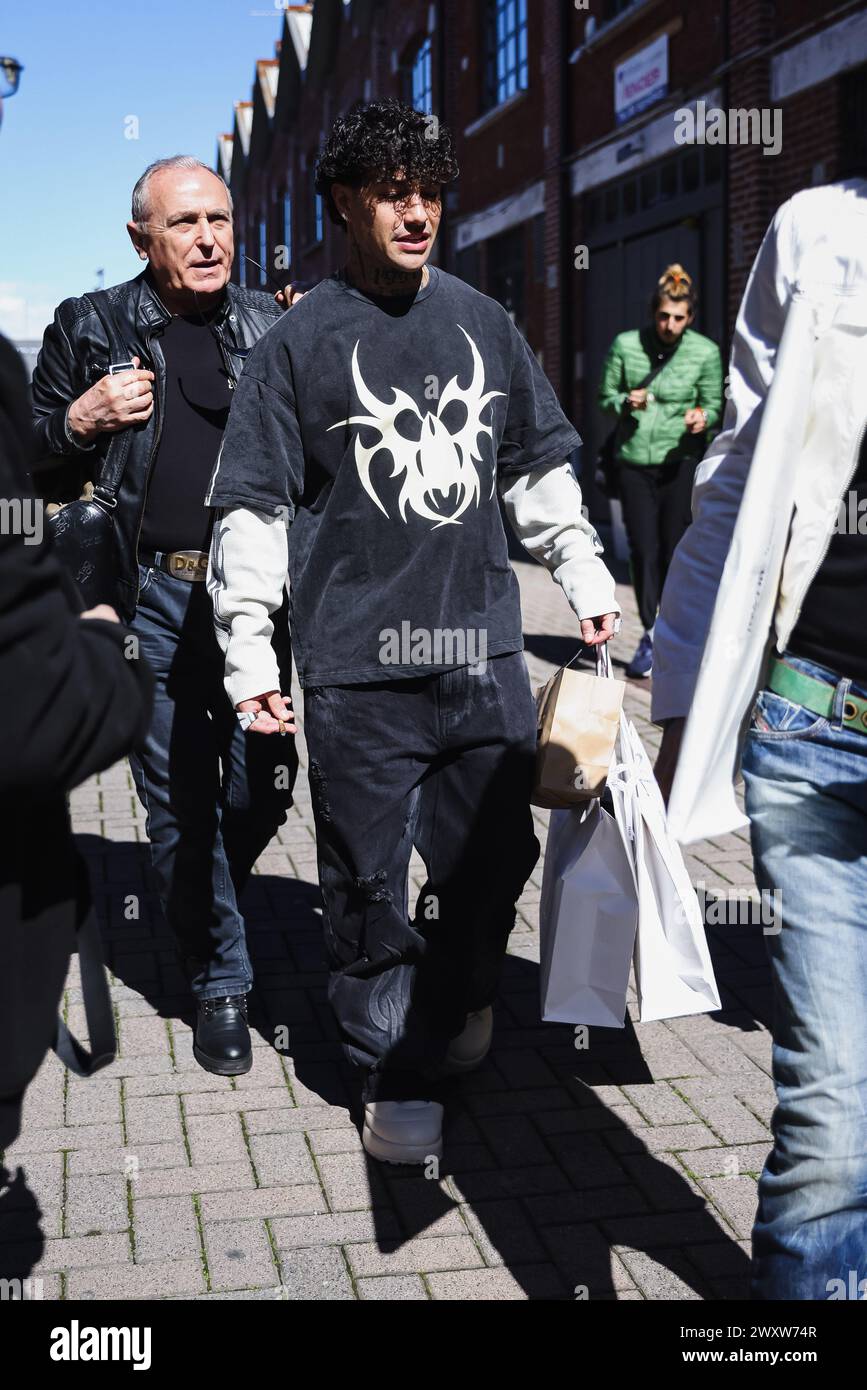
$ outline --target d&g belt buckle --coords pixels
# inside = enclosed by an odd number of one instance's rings
[[[166,563],[170,574],[190,582],[198,582],[205,581],[207,576],[207,553],[199,551],[180,551],[169,553],[166,557]]]

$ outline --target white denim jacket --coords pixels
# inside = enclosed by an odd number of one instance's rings
[[[669,808],[669,828],[684,843],[745,825],[732,790],[743,739],[771,648],[784,652],[809,587],[828,548],[840,503],[856,469],[867,409],[867,180],[852,181],[800,192],[779,209],[757,255],[737,320],[730,364],[729,396],[723,426],[697,471],[693,495],[693,521],[677,549],[668,574],[655,631],[652,714],[656,722],[689,714]]]

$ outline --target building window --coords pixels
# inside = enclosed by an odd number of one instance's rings
[[[415,110],[428,114],[432,111],[433,102],[432,83],[432,43],[429,36],[416,49],[407,68],[406,94],[409,102]]]
[[[481,273],[479,247],[478,243],[475,243],[457,252],[456,259],[456,271],[458,278],[477,289],[481,288]]]
[[[614,183],[587,193],[584,205],[585,231],[590,236],[607,239],[617,237],[616,227],[624,219],[629,219],[658,208],[661,204],[691,195],[710,184],[719,182],[722,171],[720,152],[717,147],[710,146],[702,150],[691,149],[647,167]]]
[[[487,244],[487,293],[501,303],[519,329],[525,332],[525,227],[522,225],[491,238]]]
[[[323,200],[321,195],[315,191],[315,156],[311,156],[309,161],[310,169],[310,224],[311,238],[314,243],[322,242],[324,233],[323,220]]]
[[[288,192],[284,192],[282,201],[283,211],[283,242],[285,249],[286,270],[290,267],[292,262],[292,201],[291,196]]]
[[[527,0],[488,0],[486,15],[485,56],[485,106],[491,108],[503,103],[518,92],[528,87],[528,61]]]
[[[267,222],[263,217],[259,223],[259,282],[260,286],[265,286],[267,282],[268,248],[267,245]]]

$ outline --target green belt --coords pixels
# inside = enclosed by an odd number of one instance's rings
[[[836,688],[796,670],[781,659],[775,659],[771,665],[767,682],[767,688],[786,699],[805,708],[821,717],[830,718],[833,712]],[[843,708],[843,727],[867,735],[867,701],[850,694],[846,698]]]

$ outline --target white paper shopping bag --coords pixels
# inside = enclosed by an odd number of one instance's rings
[[[540,906],[541,964],[540,977],[543,1020],[619,1028],[624,1027],[627,991],[637,923],[637,902],[634,877],[617,825],[596,799],[581,810],[560,810],[551,813]]]
[[[665,807],[647,754],[632,722],[623,717],[618,745],[618,760],[608,780],[625,845],[630,845],[638,896],[638,925],[635,944],[635,969],[640,1021],[644,1022],[718,1010],[721,1006],[700,909],[679,846],[667,830]]]

